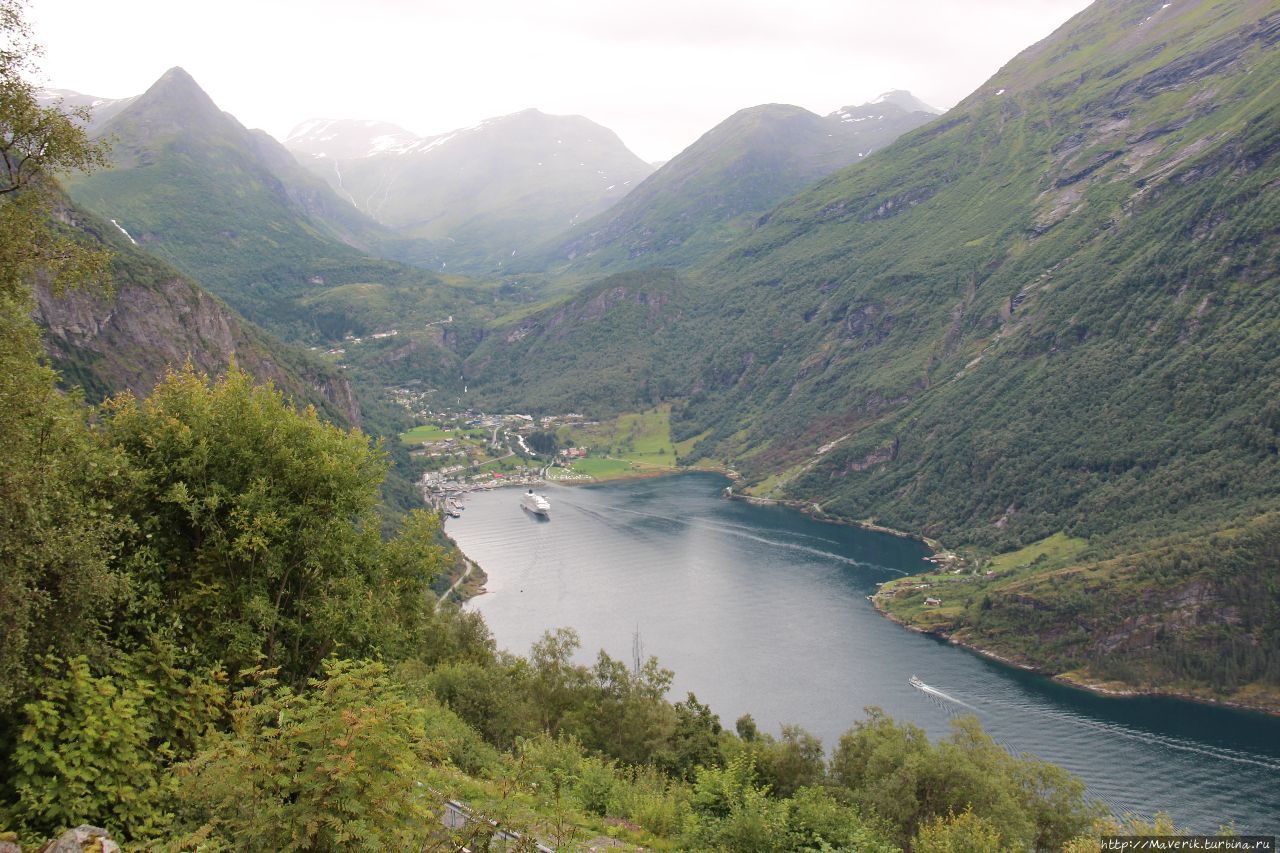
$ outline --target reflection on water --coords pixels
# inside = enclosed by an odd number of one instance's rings
[[[877,583],[918,569],[924,547],[907,539],[814,521],[792,510],[722,500],[723,477],[694,475],[582,488],[547,487],[553,515],[548,522],[521,511],[516,490],[472,494],[461,519],[447,521],[448,534],[489,574],[488,593],[470,604],[483,613],[501,647],[524,653],[546,629],[573,626],[584,640],[579,659],[587,663],[600,648],[628,660],[637,629],[646,651],[675,671],[674,698],[693,690],[729,724],[749,711],[764,730],[798,722],[832,746],[870,704],[942,736],[955,716],[974,713],[995,740],[1013,753],[1033,753],[1079,774],[1096,796],[1117,812],[1168,811],[1178,824],[1207,832],[1232,821],[1239,831],[1276,832],[1280,818],[1280,719],[1158,698],[1110,699],[1065,686],[901,628],[877,615],[866,598]],[[916,674],[928,690],[908,684]]]

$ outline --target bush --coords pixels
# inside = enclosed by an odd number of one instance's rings
[[[267,677],[256,687],[241,692],[232,711],[232,730],[215,737],[207,748],[180,768],[182,805],[188,818],[189,839],[225,843],[229,849],[257,851],[327,850],[347,846],[357,849],[420,849],[439,823],[438,808],[423,781],[433,765],[438,765],[447,754],[444,744],[428,737],[422,710],[410,703],[378,662],[327,660],[323,677],[312,681],[309,690],[300,693]]]
[[[36,698],[23,706],[24,721],[8,763],[14,800],[10,820],[28,832],[43,836],[88,821],[104,826],[116,837],[128,840],[153,838],[169,826],[176,786],[167,766],[206,731],[221,708],[223,693],[217,672],[207,679],[173,668],[156,655],[137,655],[118,664],[114,672],[96,676],[83,656],[64,661],[52,656],[45,659],[46,674]]]

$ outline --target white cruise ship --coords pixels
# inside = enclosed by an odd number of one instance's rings
[[[526,510],[536,515],[545,517],[549,517],[550,511],[550,502],[544,497],[534,493],[531,488],[521,497],[521,506]]]

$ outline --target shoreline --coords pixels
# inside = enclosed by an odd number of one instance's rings
[[[1117,699],[1148,697],[1159,697],[1191,702],[1259,714],[1269,717],[1280,717],[1280,706],[1253,704],[1221,699],[1173,690],[1132,686],[1120,686],[1121,682],[1093,682],[1064,673],[1051,674],[1042,667],[1014,659],[954,637],[944,631],[928,630],[912,624],[885,609],[876,595],[871,595],[870,599],[876,611],[883,617],[908,630],[936,637],[956,646],[1006,666],[1037,674],[1063,685],[1108,698]],[[1103,686],[1113,684],[1117,686]]]
[[[737,500],[760,506],[784,506],[793,508],[815,519],[828,523],[857,527],[869,531],[888,534],[896,537],[920,542],[932,549],[935,553],[944,550],[941,541],[926,536],[885,526],[871,521],[852,519],[826,513],[818,503],[791,499],[764,498],[733,492],[731,486],[726,496],[731,500]],[[730,476],[736,482],[740,482],[741,478]]]

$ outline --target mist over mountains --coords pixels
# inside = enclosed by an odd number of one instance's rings
[[[440,269],[448,266],[496,270],[501,262],[612,205],[653,170],[626,148],[613,132],[580,116],[549,116],[534,108],[434,137],[416,138],[398,128],[377,123],[312,121],[297,127],[286,142],[302,163],[360,210],[402,235],[434,241]]]

